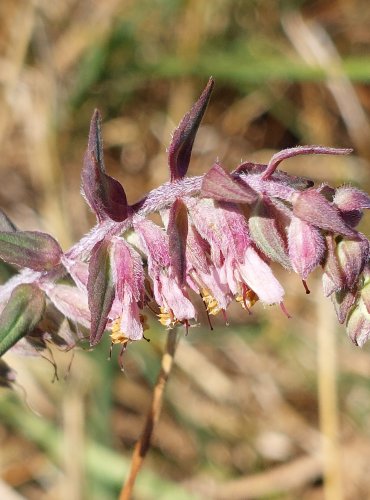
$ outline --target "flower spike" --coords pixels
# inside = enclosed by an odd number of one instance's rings
[[[168,149],[168,160],[172,182],[182,178],[186,175],[196,134],[207,107],[214,85],[214,80],[211,76],[207,85],[199,98],[188,113],[182,119],[178,127],[174,132],[171,143]]]
[[[10,349],[36,354],[45,348],[49,340],[71,347],[87,336],[85,329],[90,329],[90,345],[95,346],[107,330],[112,344],[121,344],[121,355],[129,343],[145,338],[147,309],[154,312],[159,322],[168,329],[182,324],[186,332],[197,323],[197,304],[193,300],[195,294],[201,297],[208,317],[220,314],[226,318],[226,310],[233,301],[248,312],[257,302],[267,306],[279,305],[284,314],[289,318],[283,302],[285,293],[272,268],[274,262],[300,276],[308,294],[306,280],[316,267],[322,266],[324,295],[331,298],[339,321],[346,325],[348,335],[358,346],[370,339],[370,241],[356,229],[364,210],[370,208],[370,196],[357,188],[349,186],[334,188],[325,183],[316,187],[314,181],[276,170],[282,161],[299,155],[316,154],[348,154],[352,150],[310,146],[286,149],[273,155],[268,165],[245,162],[229,174],[216,161],[205,175],[185,179],[196,134],[208,104],[214,83],[211,77],[202,94],[175,130],[168,152],[171,181],[150,192],[140,201],[129,207],[121,184],[105,173],[100,114],[96,109],[92,118],[82,172],[82,191],[98,220],[97,226],[66,253],[50,235],[33,231],[19,231],[0,209],[0,259],[16,267],[14,275],[0,287],[0,356]],[[3,382],[1,371],[5,369],[0,360],[0,386]],[[164,224],[155,223],[159,215]]]

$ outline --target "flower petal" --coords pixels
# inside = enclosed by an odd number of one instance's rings
[[[284,291],[280,284],[273,274],[269,266],[262,260],[254,249],[250,245],[246,250],[244,264],[238,266],[241,275],[246,284],[256,293],[261,301],[268,304],[281,303],[284,295]]]

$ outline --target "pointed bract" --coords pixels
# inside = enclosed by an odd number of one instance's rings
[[[229,202],[250,204],[256,201],[258,197],[257,193],[246,184],[236,180],[219,165],[220,164],[215,163],[208,172],[204,175],[201,190],[201,197],[210,198],[221,201]]]
[[[88,292],[88,303],[91,315],[91,322],[90,345],[95,345],[100,341],[105,329],[108,317],[114,298],[115,293],[110,258],[110,241],[102,240],[95,245],[92,251],[89,267],[89,275],[87,288]]]
[[[293,201],[293,212],[295,216],[319,228],[351,237],[356,235],[355,231],[345,223],[337,207],[327,201],[325,197],[315,189],[310,189],[295,195],[295,199]]]
[[[21,284],[14,289],[10,297],[8,302],[2,312],[0,318],[0,357],[15,344],[34,329],[41,319],[45,308],[45,294],[35,284]]]
[[[15,265],[23,267],[27,267],[36,271],[46,271],[51,269],[59,264],[62,254],[62,249],[56,240],[48,234],[35,231],[14,231],[10,232],[0,232],[0,258],[6,262]]]
[[[180,284],[183,285],[185,281],[187,264],[186,261],[186,249],[188,229],[188,217],[186,205],[184,203],[181,199],[177,199],[171,207],[169,214],[169,220],[167,230],[169,245],[169,254],[172,268]]]
[[[213,78],[210,78],[207,85],[199,98],[188,113],[184,116],[176,130],[174,131],[171,143],[168,149],[168,159],[171,177],[171,182],[182,178],[186,175],[196,134],[208,104],[214,84]]]
[[[94,114],[91,121],[87,151],[85,152],[82,174],[82,190],[88,204],[95,213],[99,221],[109,218],[118,222],[123,221],[127,216],[128,208],[126,196],[125,192],[121,184],[115,179],[106,174],[103,158],[103,153],[102,140],[100,126],[101,119],[99,111],[95,110]]]

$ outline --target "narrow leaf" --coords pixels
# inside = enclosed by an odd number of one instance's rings
[[[257,200],[257,193],[247,185],[235,179],[218,164],[216,162],[209,171],[204,175],[201,188],[201,197],[213,198],[214,200],[238,203],[245,203],[250,204]]]
[[[95,109],[91,122],[88,143],[88,147],[84,157],[84,161],[82,173],[82,189],[87,202],[100,221],[109,218],[119,222],[124,220],[127,216],[127,201],[125,192],[121,184],[115,179],[106,174],[103,157],[103,149],[101,131],[101,117],[99,111]]]
[[[88,303],[91,315],[91,322],[90,345],[95,345],[100,341],[105,329],[109,312],[113,302],[115,293],[111,266],[110,257],[110,242],[103,240],[95,245],[92,251],[89,267],[88,290]]]
[[[183,118],[177,128],[174,132],[172,140],[168,150],[168,159],[171,177],[171,182],[182,178],[186,175],[196,134],[207,107],[214,84],[212,76],[203,92],[191,109]]]
[[[14,289],[0,317],[0,357],[17,342],[32,331],[41,319],[45,306],[45,294],[35,284],[21,284]]]
[[[0,256],[5,262],[23,267],[27,267],[37,271],[49,270],[59,264],[62,253],[61,248],[56,240],[48,234],[34,231],[26,231],[8,232],[0,231]]]
[[[186,251],[188,228],[188,215],[186,206],[181,199],[177,199],[171,207],[169,215],[169,221],[167,230],[169,241],[169,251],[171,264],[180,284],[184,284],[186,273]]]

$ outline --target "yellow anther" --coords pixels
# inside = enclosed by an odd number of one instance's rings
[[[241,305],[244,309],[253,307],[253,306],[259,299],[257,295],[254,291],[250,289],[245,292],[244,291],[244,295],[238,294],[235,298],[236,301],[241,304]]]
[[[203,301],[206,306],[208,314],[213,315],[217,315],[222,309],[219,305],[216,299],[210,294],[208,290],[202,288],[201,292],[201,296]]]
[[[161,312],[157,315],[161,324],[167,328],[172,327],[178,323],[178,321],[174,316],[172,311],[167,309],[163,307],[159,307]]]

